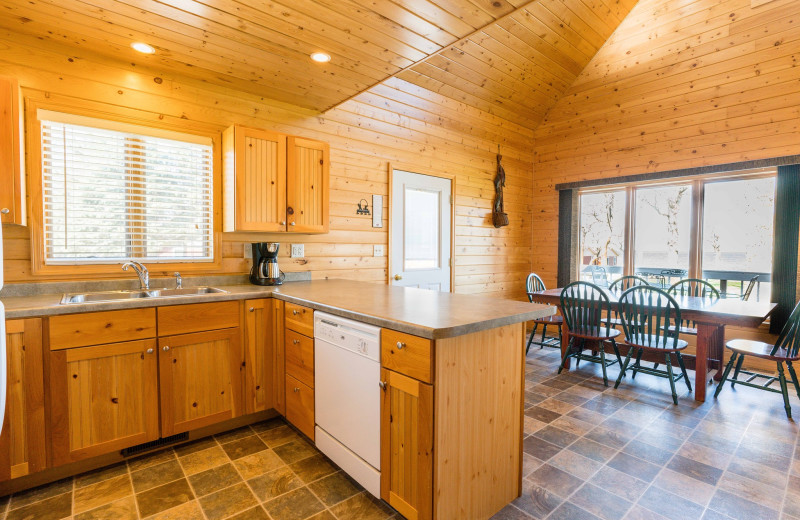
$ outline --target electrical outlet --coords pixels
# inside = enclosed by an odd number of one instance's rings
[[[385,256],[385,246],[383,245],[374,245],[373,248],[373,256],[376,257],[380,257]]]
[[[244,243],[243,246],[243,258],[246,259],[251,259],[252,257],[252,244],[248,243]]]
[[[290,253],[291,258],[304,258],[304,244],[292,244],[291,247],[291,255]]]

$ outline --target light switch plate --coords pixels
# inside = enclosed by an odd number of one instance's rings
[[[244,243],[243,246],[243,258],[246,259],[251,259],[252,257],[252,244],[250,243]]]
[[[381,228],[382,224],[383,196],[381,195],[373,195],[372,198],[372,226],[375,228]],[[380,256],[376,254],[375,256]]]
[[[373,256],[376,257],[381,257],[385,256],[385,246],[383,245],[374,245],[373,248]]]
[[[293,258],[304,258],[304,244],[292,244],[291,246],[291,250],[290,257]]]

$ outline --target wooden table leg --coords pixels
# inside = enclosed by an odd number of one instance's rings
[[[565,320],[562,325],[561,344],[561,359],[563,359],[568,347],[570,340],[569,330]],[[570,360],[568,359],[565,364],[565,369],[570,370]],[[560,315],[560,309],[559,312]]]
[[[719,360],[719,365],[714,376],[714,381],[721,381],[724,370],[724,365],[723,361],[724,355],[725,331],[725,325],[717,325],[716,328],[713,345],[709,345],[709,359],[715,359]]]
[[[715,326],[711,324],[697,323],[696,361],[695,366],[696,375],[695,380],[695,400],[699,402],[704,402],[706,395],[706,388],[708,384],[707,376],[708,360],[708,353],[710,344],[713,343],[713,336],[715,332]]]

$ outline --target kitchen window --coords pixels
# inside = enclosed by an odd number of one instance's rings
[[[662,182],[631,184],[583,190],[579,193],[579,277],[603,286],[624,275],[638,275],[654,285],[666,288],[681,278],[701,278],[707,280],[719,289],[723,297],[741,298],[752,279],[755,283],[749,299],[767,301],[770,297],[773,249],[776,173],[775,168],[725,175],[719,174]]]
[[[174,263],[179,262],[214,262],[215,258],[215,192],[214,143],[211,137],[40,109],[36,112],[41,138],[41,263],[45,266],[88,264],[117,264],[132,258],[146,262]]]

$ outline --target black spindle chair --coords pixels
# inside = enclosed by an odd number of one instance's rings
[[[727,342],[726,348],[732,351],[732,355],[724,370],[722,379],[715,392],[715,398],[719,395],[727,379],[732,368],[735,364],[735,372],[731,381],[731,388],[738,384],[782,394],[787,417],[791,420],[791,410],[786,379],[783,364],[786,364],[798,397],[800,399],[800,383],[792,363],[800,359],[800,335],[798,331],[800,327],[800,303],[798,303],[792,312],[774,345],[756,341],[741,339],[735,339]],[[746,356],[776,361],[778,377],[742,370],[742,365]],[[780,382],[780,390],[769,387],[776,379]],[[737,380],[741,372],[749,377],[744,381]],[[758,378],[766,379],[763,384],[751,382]]]
[[[526,346],[526,356],[530,348],[533,343],[539,345],[540,349],[546,346],[560,348],[562,332],[563,317],[559,315],[553,315],[533,320],[534,326]],[[541,292],[546,290],[546,286],[540,277],[534,273],[530,273],[526,280],[526,290],[530,302],[533,302],[532,292]],[[552,325],[558,328],[559,337],[547,337],[547,329],[548,325]],[[541,341],[533,341],[539,324],[543,325]]]
[[[621,365],[621,359],[615,338],[620,335],[620,331],[612,327],[610,320],[611,311],[609,297],[600,287],[591,283],[578,281],[571,283],[564,288],[560,295],[560,305],[563,318],[569,330],[569,343],[566,348],[558,373],[562,372],[567,360],[572,357],[576,358],[576,369],[581,359],[601,364],[604,384],[608,386],[606,367],[617,363]],[[616,355],[616,360],[606,361],[605,352],[605,342],[610,342]],[[599,351],[599,357],[593,354],[581,354],[587,348]]]
[[[650,284],[642,277],[635,275],[627,275],[615,280],[609,285],[609,291],[619,294],[635,286],[649,286]],[[612,325],[621,327],[622,323],[618,312],[615,312],[615,316],[611,321]]]
[[[675,384],[682,376],[690,392],[691,386],[680,351],[687,347],[688,343],[670,331],[681,322],[681,311],[675,299],[663,290],[650,286],[636,286],[624,292],[619,298],[619,310],[626,338],[626,343],[629,347],[624,364],[615,384],[616,389],[625,375],[633,351],[637,351],[636,362],[632,368],[633,372],[632,377],[639,372],[669,379],[674,404],[678,405]],[[666,370],[658,370],[656,365],[652,368],[640,366],[639,362],[644,351],[658,352],[665,358]],[[682,372],[676,376],[673,371],[671,357],[674,353]]]

